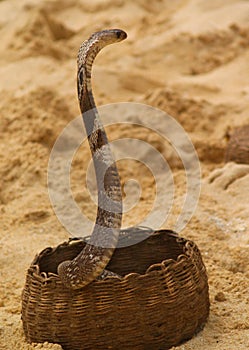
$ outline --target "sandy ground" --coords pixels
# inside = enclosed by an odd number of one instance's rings
[[[97,58],[94,73],[94,91],[98,105],[114,102],[132,101],[149,104],[166,111],[179,121],[191,138],[199,156],[202,173],[201,191],[198,206],[191,220],[180,234],[195,241],[201,249],[209,277],[211,308],[210,317],[204,330],[193,339],[174,349],[188,350],[211,349],[220,350],[249,349],[249,203],[249,168],[233,164],[224,165],[224,152],[227,142],[227,132],[235,126],[249,123],[249,2],[244,0],[224,1],[187,0],[135,1],[111,0],[75,1],[12,0],[0,2],[0,99],[1,113],[0,136],[0,209],[1,216],[0,252],[0,349],[62,349],[59,345],[46,344],[30,345],[25,342],[20,316],[21,294],[25,279],[25,273],[35,254],[48,246],[55,246],[70,236],[57,219],[49,199],[47,185],[47,168],[50,152],[56,139],[68,122],[79,114],[75,79],[77,50],[81,42],[96,30],[113,27],[120,27],[129,33],[126,42],[105,49]],[[109,127],[108,132],[110,140],[126,137],[142,139],[167,156],[174,177],[175,189],[174,208],[166,227],[172,227],[185,193],[185,173],[181,162],[165,141],[156,134],[137,127]],[[123,184],[132,177],[140,183],[142,194],[137,206],[124,215],[124,225],[135,224],[149,212],[155,196],[155,184],[150,172],[134,160],[118,162]],[[93,220],[96,209],[84,187],[84,180],[90,157],[88,148],[85,142],[74,158],[71,179],[73,194],[82,211]]]

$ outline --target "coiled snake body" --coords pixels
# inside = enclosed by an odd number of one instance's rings
[[[97,278],[102,273],[109,261],[117,244],[122,217],[122,198],[121,189],[118,172],[110,148],[106,134],[99,117],[93,97],[91,83],[91,73],[93,61],[100,50],[106,46],[113,43],[124,40],[127,36],[124,31],[117,29],[111,29],[98,32],[94,34],[80,46],[78,57],[78,72],[77,76],[78,96],[81,111],[88,138],[89,145],[91,150],[95,170],[98,193],[98,207],[95,225],[90,240],[80,254],[71,261],[64,261],[58,267],[58,273],[63,283],[68,287],[75,289],[81,288]]]

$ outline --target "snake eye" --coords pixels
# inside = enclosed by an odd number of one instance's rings
[[[121,34],[120,30],[119,32],[118,30],[116,34],[118,39],[119,37],[120,39]]]
[[[116,35],[117,39],[121,39],[122,40],[126,38],[127,36],[127,34],[122,30],[117,29],[116,31]]]

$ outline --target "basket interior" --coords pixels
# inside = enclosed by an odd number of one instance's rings
[[[176,260],[178,256],[184,254],[186,240],[178,236],[175,232],[168,230],[162,230],[151,233],[137,229],[124,231],[120,235],[118,247],[115,250],[113,255],[107,267],[107,269],[116,273],[122,276],[133,272],[135,273],[144,274],[149,266],[160,263],[164,260],[172,259]],[[57,274],[57,268],[60,263],[66,260],[71,260],[77,256],[84,247],[86,243],[84,240],[74,239],[66,243],[60,245],[54,249],[50,248],[45,249],[35,260],[33,263],[39,265],[40,272],[51,273]]]

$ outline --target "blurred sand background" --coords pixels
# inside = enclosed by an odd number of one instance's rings
[[[198,207],[189,223],[181,234],[197,243],[202,252],[209,276],[211,308],[209,320],[204,330],[191,340],[175,349],[190,350],[245,350],[249,348],[249,168],[232,164],[224,165],[224,152],[227,142],[227,133],[235,127],[249,122],[249,2],[245,0],[216,1],[194,0],[140,0],[134,1],[112,0],[75,1],[8,0],[0,2],[0,105],[1,109],[0,142],[0,350],[62,349],[59,345],[46,344],[30,345],[25,342],[20,316],[21,304],[21,292],[24,285],[26,271],[36,253],[48,246],[54,246],[67,239],[69,235],[56,218],[49,199],[47,187],[47,165],[52,146],[67,123],[79,114],[76,90],[76,56],[80,43],[94,31],[114,27],[124,29],[128,34],[128,39],[122,43],[107,48],[97,57],[93,77],[95,98],[98,105],[114,102],[132,101],[146,103],[166,111],[179,121],[191,138],[200,159],[202,174],[202,188]],[[175,204],[168,227],[172,224],[179,208],[179,204],[185,193],[185,174],[181,162],[160,136],[139,128],[109,127],[108,132],[110,140],[126,137],[132,137],[144,140],[160,151],[169,160],[175,183]],[[133,225],[151,210],[155,193],[155,185],[149,171],[134,161],[119,161],[119,168],[123,184],[132,177],[140,183],[142,194],[138,205],[124,217],[124,225]],[[74,159],[71,178],[74,197],[84,213],[94,220],[95,208],[84,186],[84,180],[90,157],[88,146],[84,143]]]

